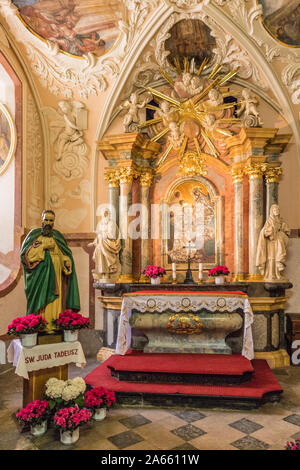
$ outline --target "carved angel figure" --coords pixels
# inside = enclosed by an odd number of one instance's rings
[[[208,99],[206,103],[211,107],[216,107],[222,104],[223,104],[223,98],[222,94],[216,89],[214,88],[210,90],[208,94]]]
[[[55,156],[54,171],[65,179],[69,180],[83,176],[89,162],[86,156],[88,151],[88,147],[84,139],[84,135],[83,131],[87,128],[87,111],[82,103],[75,101],[65,101],[58,102],[58,111],[50,107],[42,109],[48,116],[50,123],[50,138],[53,145]]]
[[[248,127],[255,127],[262,126],[263,122],[261,118],[257,109],[259,102],[257,98],[250,89],[246,88],[242,90],[242,104],[240,108],[237,112],[237,115],[242,117],[247,128]]]
[[[138,93],[133,91],[130,96],[129,100],[126,100],[120,105],[121,109],[126,109],[129,111],[125,115],[123,122],[124,128],[125,133],[129,132],[133,132],[137,130],[137,126],[140,122],[140,118],[139,115],[138,110],[144,108],[145,106],[151,99],[150,97],[145,98],[142,102],[139,102]]]
[[[188,72],[184,72],[180,78],[176,80],[175,85],[175,89],[178,95],[181,99],[184,99],[189,98],[198,94],[202,91],[203,87],[203,84],[201,78]]]
[[[162,117],[164,126],[166,127],[170,127],[170,123],[176,123],[178,120],[178,114],[177,109],[173,106],[167,101],[166,100],[162,100],[157,111],[158,117]]]

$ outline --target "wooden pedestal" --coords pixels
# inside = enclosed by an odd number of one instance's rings
[[[23,378],[23,407],[29,403],[35,400],[39,400],[44,399],[45,385],[49,378],[55,377],[61,380],[68,380],[68,364],[61,366],[33,371],[28,373],[29,377],[29,380]]]

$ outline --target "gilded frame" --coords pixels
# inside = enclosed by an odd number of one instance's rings
[[[0,176],[5,172],[9,165],[14,155],[16,148],[17,141],[16,132],[16,128],[15,123],[10,114],[8,110],[4,104],[0,103],[0,113],[4,113],[3,114],[7,120],[9,126],[10,132],[10,145],[8,153],[6,158],[2,166],[0,166]]]

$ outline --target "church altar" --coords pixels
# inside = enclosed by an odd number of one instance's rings
[[[124,355],[131,346],[131,327],[142,331],[148,337],[148,342],[143,352],[203,353],[232,354],[231,348],[225,343],[226,335],[243,328],[243,334],[242,355],[250,360],[254,358],[254,354],[252,333],[253,313],[247,294],[240,291],[220,291],[216,292],[206,291],[189,291],[148,290],[124,294],[122,304],[116,348],[116,354]]]

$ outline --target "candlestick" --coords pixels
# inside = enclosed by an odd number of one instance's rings
[[[172,265],[172,282],[175,283],[176,283],[176,263],[173,262]]]
[[[203,279],[203,264],[201,263],[199,263],[199,270],[198,279],[199,283],[202,283]]]

